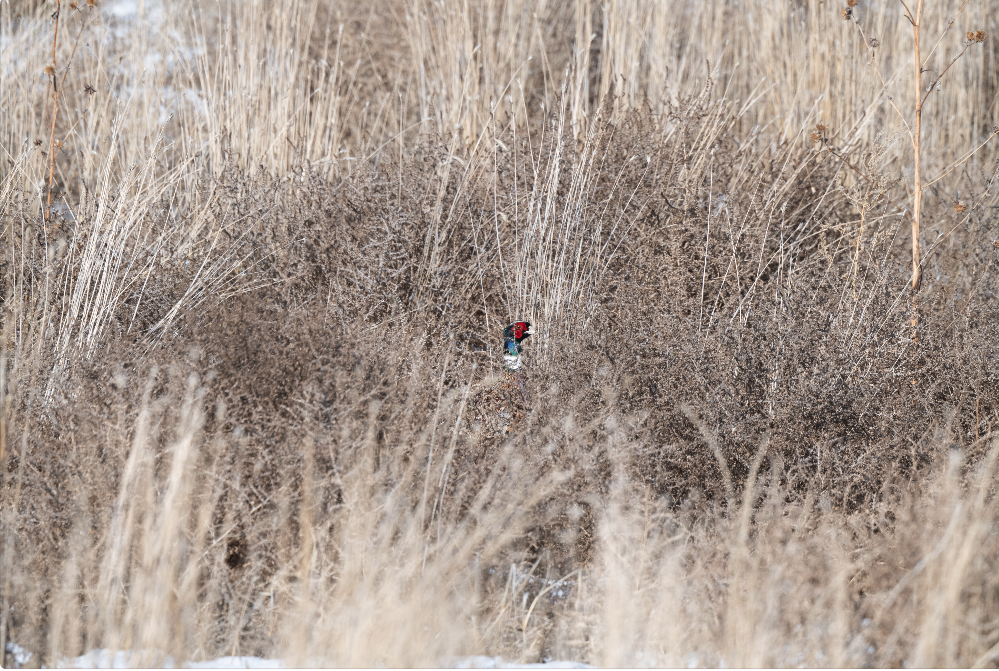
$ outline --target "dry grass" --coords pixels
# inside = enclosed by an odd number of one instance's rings
[[[71,67],[59,99],[53,219],[44,218],[50,160],[52,23],[44,3],[0,3],[0,219],[4,242],[0,377],[0,650],[11,640],[33,653],[27,666],[54,666],[94,648],[134,651],[134,665],[244,654],[279,656],[296,665],[433,666],[484,654],[524,662],[566,658],[603,665],[996,666],[999,653],[996,461],[999,456],[994,157],[986,150],[925,192],[922,227],[925,256],[917,342],[911,336],[906,218],[890,203],[905,202],[910,157],[892,132],[889,101],[853,28],[824,3],[702,2],[441,2],[232,4],[63,6],[56,64]],[[991,133],[997,95],[995,44],[988,40],[951,69],[948,88],[923,109],[922,166],[938,171]],[[877,37],[889,96],[911,50],[900,14],[869,7],[864,32]],[[500,371],[498,334],[513,317],[535,323],[522,375]],[[976,28],[999,9],[984,1],[964,10]],[[945,10],[922,25],[930,36],[947,24]],[[938,57],[946,64],[961,48],[942,41]],[[876,180],[859,179],[828,146]]]

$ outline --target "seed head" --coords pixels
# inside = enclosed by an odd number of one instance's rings
[[[75,2],[71,2],[70,5],[69,4],[71,10],[77,10],[78,8],[78,4]]]
[[[817,123],[815,127],[816,130],[820,132],[827,130],[827,125],[823,123]]]
[[[869,46],[873,49],[877,49],[880,45],[879,40],[876,38],[871,38],[869,42]]]
[[[38,139],[35,139],[33,143],[34,146],[37,147],[42,145],[42,140]]]
[[[853,11],[852,7],[848,7],[841,9],[841,17],[845,20],[850,20],[852,17]]]
[[[55,70],[53,66],[49,65],[44,68],[44,73],[49,76],[51,76],[55,74]]]
[[[857,6],[858,2],[858,0],[847,0],[847,5],[852,8],[853,7]]]
[[[954,205],[954,209],[956,213],[962,213],[968,208],[964,204],[958,201]]]
[[[821,135],[819,132],[815,131],[811,133],[811,139],[814,143],[818,143],[821,142]]]
[[[95,0],[86,0],[87,7],[88,7],[92,8],[97,6],[97,1]]]
[[[984,41],[986,36],[985,31],[981,30],[971,31],[967,32],[966,36],[968,41],[972,43],[979,43]]]
[[[96,93],[96,89],[90,84],[86,84],[84,92],[88,95],[93,95]]]

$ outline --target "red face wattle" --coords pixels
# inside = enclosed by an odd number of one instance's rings
[[[519,321],[511,324],[505,328],[503,334],[505,338],[515,340],[517,343],[531,335],[531,325],[529,322]]]

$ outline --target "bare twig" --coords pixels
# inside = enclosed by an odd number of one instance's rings
[[[61,0],[56,0],[56,9],[53,15],[55,22],[52,51],[52,62],[50,74],[54,93],[50,129],[50,140],[49,144],[50,166],[45,222],[49,222],[51,218],[51,206],[56,150],[54,142],[56,120],[58,107],[59,87],[56,82],[56,71],[57,67],[56,52],[61,6]]]
[[[962,159],[945,170],[940,176],[926,184],[925,187],[926,189],[952,172],[976,154],[989,142],[997,135],[999,135],[999,127],[996,127],[986,140],[982,142],[979,146],[970,152]]]
[[[912,244],[912,289],[914,294],[919,291],[921,284],[921,271],[919,261],[919,241],[921,206],[923,191],[923,187],[921,183],[921,119],[923,100],[921,96],[921,67],[919,39],[923,5],[923,0],[917,0],[916,15],[914,21],[909,11],[913,32],[914,70],[915,116],[913,125],[912,140],[914,155],[913,202],[913,213],[911,226]],[[917,317],[914,303],[913,310],[913,329],[917,327]]]
[[[50,123],[49,162],[49,179],[47,191],[47,197],[45,219],[46,223],[51,222],[51,209],[55,162],[58,151],[65,140],[55,143],[55,128],[58,109],[59,92],[64,88],[66,80],[84,29],[89,18],[89,13],[81,25],[62,78],[57,86],[56,79],[56,73],[57,67],[56,52],[61,6],[61,0],[56,0],[56,10],[53,15],[55,20],[53,43],[51,72],[53,91],[53,105]]]
[[[867,49],[868,49],[872,64],[880,80],[885,95],[889,103],[895,111],[909,134],[911,140],[913,136],[911,127],[905,117],[896,105],[888,90],[887,84],[880,69],[877,64],[875,56],[875,48],[867,38],[862,28],[858,19],[855,19],[855,23]]]
[[[923,61],[921,67],[925,68],[926,64],[935,52],[944,37],[946,36],[953,25],[963,12],[970,0],[966,0],[953,18],[949,20],[947,26]]]
[[[872,187],[876,189],[878,194],[898,210],[900,214],[905,215],[911,218],[912,214],[908,209],[894,201],[885,190],[877,189],[875,181],[847,158],[840,153],[833,147],[826,145],[825,147],[827,151],[856,173],[860,177],[869,183]]]
[[[920,107],[923,105],[930,94],[936,87],[946,73],[965,53],[972,43],[967,42],[961,52],[948,64],[933,83],[928,87],[920,102]]]
[[[906,12],[910,23],[916,24],[916,20],[913,16],[912,12],[906,4],[904,0],[899,0],[901,5],[902,5]]]

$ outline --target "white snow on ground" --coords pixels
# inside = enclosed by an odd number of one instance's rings
[[[64,662],[58,665],[63,668],[88,669],[98,668],[107,669],[121,669],[130,668],[130,659],[131,655],[129,651],[119,651],[113,652],[107,649],[94,649],[82,656],[69,660],[60,660]]]
[[[13,642],[8,642],[6,645],[6,651],[12,655],[16,663],[20,666],[26,665],[32,656],[31,652]]]
[[[82,656],[69,660],[63,660],[62,668],[88,669],[128,669],[134,667],[131,651],[113,651],[106,649],[95,649]],[[198,662],[186,662],[183,668],[200,669],[272,669],[285,668],[281,660],[260,658],[251,656],[227,656],[211,660]],[[176,668],[173,659],[167,655],[162,668]]]
[[[594,667],[580,662],[553,660],[542,663],[522,664],[504,661],[501,657],[489,657],[480,655],[461,658],[451,663],[450,668],[465,669],[586,669]],[[113,651],[106,649],[95,649],[80,657],[62,660],[61,668],[90,669],[124,669],[133,668],[132,651]],[[247,656],[227,656],[211,660],[198,662],[186,662],[182,668],[199,669],[273,669],[286,668],[282,660]],[[32,654],[14,643],[8,643],[7,650],[13,653],[19,665],[24,665]],[[168,656],[164,662],[163,668],[176,668],[173,659]]]
[[[542,663],[521,664],[506,662],[501,657],[472,656],[458,661],[453,667],[459,669],[530,669],[534,668],[543,669],[589,669],[594,667],[584,663],[568,661],[550,661]]]
[[[284,668],[281,660],[266,659],[257,657],[231,656],[218,658],[214,660],[202,662],[187,662],[186,668],[209,669],[269,669]]]

